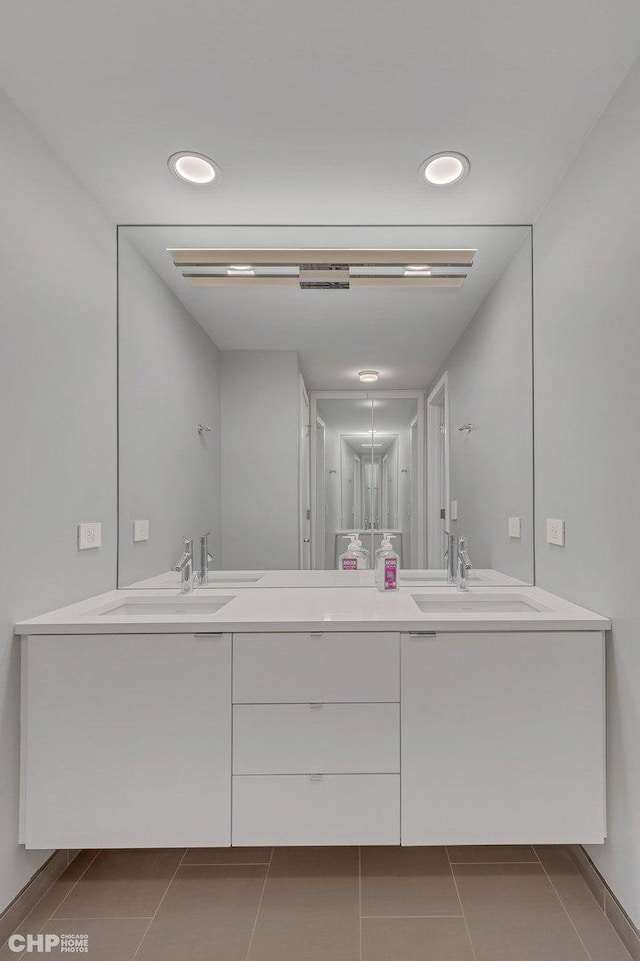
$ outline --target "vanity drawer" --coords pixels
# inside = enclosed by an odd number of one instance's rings
[[[400,840],[400,780],[399,775],[368,775],[264,776],[233,776],[233,821],[232,844],[241,846],[284,845],[343,845],[398,844]]]
[[[399,634],[366,632],[319,632],[315,633],[269,633],[235,634],[233,642],[233,699],[235,703],[399,702]]]
[[[336,773],[399,773],[399,704],[359,704],[299,704],[235,705],[233,709],[233,773],[237,775]]]

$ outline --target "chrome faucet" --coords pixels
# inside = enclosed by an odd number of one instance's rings
[[[457,543],[457,577],[456,582],[457,590],[464,592],[469,591],[469,572],[472,567],[468,551],[466,547],[466,537],[460,536]]]
[[[195,577],[195,582],[197,586],[208,586],[210,565],[213,559],[209,551],[209,544],[210,532],[200,537],[200,568]]]
[[[185,537],[183,539],[183,554],[173,570],[181,574],[181,593],[191,593],[194,588],[193,553],[193,540]]]

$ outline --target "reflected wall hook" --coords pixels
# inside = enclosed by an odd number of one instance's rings
[[[468,435],[472,430],[474,426],[470,423],[466,423],[461,426],[457,429],[461,432],[467,432]]]
[[[197,430],[200,435],[207,432],[211,432],[211,428],[207,426],[202,424],[198,424],[197,426]]]

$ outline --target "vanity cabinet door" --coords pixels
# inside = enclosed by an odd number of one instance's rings
[[[597,632],[517,632],[509,633],[448,633],[402,637],[401,751],[402,791],[402,844],[602,843],[605,835],[604,785],[604,636]]]
[[[28,848],[220,846],[230,845],[231,725],[231,635],[104,635],[32,636],[25,640],[23,650],[23,839]]]

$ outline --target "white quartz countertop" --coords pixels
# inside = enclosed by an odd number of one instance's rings
[[[607,630],[612,625],[609,619],[535,587],[482,587],[461,596],[453,587],[403,587],[397,592],[382,593],[372,587],[336,588],[246,588],[238,591],[227,585],[218,590],[200,590],[184,597],[175,590],[138,591],[132,590],[112,591],[17,624],[16,634],[189,633],[303,631],[417,631],[432,632],[489,631]],[[186,613],[117,613],[112,609],[126,602],[130,610],[138,601],[147,609],[158,598],[180,601],[179,607]],[[488,608],[423,612],[414,598],[462,598],[468,606]],[[200,601],[232,597],[216,614],[189,609],[190,600]],[[536,610],[490,610],[492,597],[499,601],[514,599],[531,603]]]

